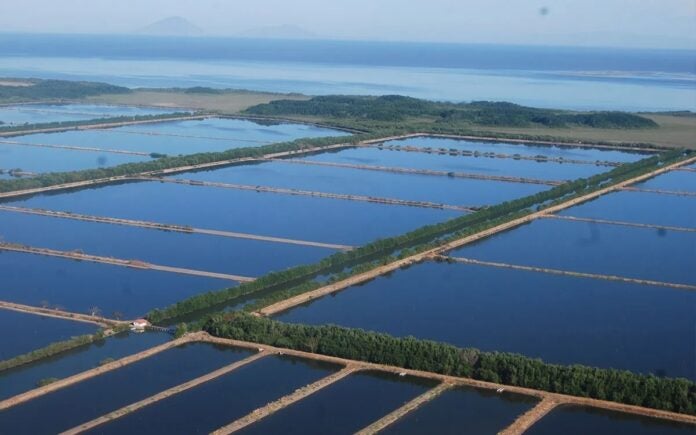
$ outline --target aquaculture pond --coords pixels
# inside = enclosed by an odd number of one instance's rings
[[[94,333],[99,329],[97,325],[18,312],[0,308],[0,327],[3,332],[2,346],[0,346],[0,361],[12,358],[46,346],[54,342],[70,339],[71,337]]]
[[[169,121],[141,124],[105,129],[93,129],[55,133],[35,134],[13,137],[14,141],[87,147],[174,155],[227,150],[234,148],[256,147],[273,143],[290,141],[301,138],[307,138],[349,135],[341,131],[301,124],[283,123],[266,125],[247,120],[209,118],[201,120]]]
[[[513,155],[518,154],[522,156],[546,156],[556,158],[596,161],[623,162],[635,161],[650,155],[649,153],[631,153],[619,150],[613,150],[600,148],[582,147],[552,146],[541,144],[523,144],[489,141],[451,139],[431,137],[418,137],[400,140],[388,141],[383,144],[387,146],[399,146],[404,147],[411,146],[421,148],[431,147],[435,150],[441,148],[474,151],[481,153],[491,153]]]
[[[0,106],[0,120],[8,125],[30,124],[88,120],[102,118],[126,116],[137,116],[162,114],[174,111],[170,109],[161,109],[126,106],[103,105],[93,104],[20,104],[8,106]]]
[[[692,435],[696,432],[696,428],[692,425],[683,424],[650,418],[595,409],[569,406],[563,406],[553,411],[532,426],[526,433],[530,435],[555,435],[560,433],[570,435],[584,435],[588,434],[601,435]]]
[[[597,199],[562,211],[560,215],[577,217],[620,221],[647,224],[692,228],[696,228],[696,198],[681,196],[642,192],[623,191],[602,196]],[[660,230],[654,230],[655,234]]]
[[[216,170],[179,174],[174,177],[236,184],[257,185],[333,193],[348,194],[440,203],[444,204],[464,206],[477,206],[493,204],[537,193],[552,187],[545,185],[456,178],[441,176],[406,174],[346,168],[326,167],[283,162],[273,162],[253,165],[234,166]]]
[[[105,316],[109,317],[118,314],[128,319],[141,316],[153,308],[160,308],[197,294],[234,286],[237,282],[226,280],[193,276],[133,268],[16,252],[0,251],[0,275],[2,279],[0,286],[0,299],[34,306],[45,305],[52,307],[61,307],[69,311],[85,313],[92,307],[98,307]]]
[[[403,417],[380,433],[385,434],[460,434],[464,433],[477,434],[495,434],[507,427],[520,415],[525,412],[536,404],[536,399],[519,395],[466,388],[456,388],[445,391],[439,396]]]
[[[642,183],[634,185],[635,188],[656,189],[674,191],[683,191],[696,193],[696,173],[689,171],[671,171],[650,179]],[[692,200],[696,200],[696,198],[691,197]]]
[[[125,332],[94,343],[66,352],[9,370],[0,372],[0,400],[37,388],[42,380],[52,379],[62,379],[93,368],[112,359],[117,359],[140,352],[146,349],[163,343],[171,339],[171,334],[154,332],[140,333]]]
[[[171,434],[175,433],[196,434],[207,434],[238,419],[259,408],[323,377],[330,375],[338,367],[289,357],[269,356],[195,388],[181,393],[98,427],[87,433],[104,434],[143,433],[154,434]]]
[[[333,243],[357,245],[379,238],[401,234],[424,225],[443,221],[462,214],[455,211],[379,204],[321,198],[297,196],[155,182],[142,182],[106,186],[53,195],[39,195],[15,201],[11,205],[40,208],[103,216],[108,216],[239,232]]]
[[[0,427],[14,434],[58,433],[78,425],[182,383],[252,355],[249,351],[200,343],[193,343],[174,348],[137,362],[56,391],[0,412]]]
[[[123,164],[151,160],[150,156],[119,154],[104,152],[84,151],[10,144],[0,139],[0,169],[6,172],[13,169],[32,174],[52,172],[59,172],[108,167]],[[8,173],[3,176],[4,179],[11,178]]]
[[[506,176],[532,178],[547,180],[566,180],[586,177],[613,169],[612,167],[589,164],[560,163],[556,162],[540,162],[528,160],[517,160],[509,158],[499,158],[479,156],[463,156],[434,153],[430,154],[419,152],[394,151],[369,147],[371,148],[353,148],[340,151],[308,156],[302,160],[343,163],[343,164],[381,166],[435,170],[437,171],[466,173],[495,176]]]
[[[67,251],[80,250],[86,253],[129,260],[137,260],[155,264],[248,276],[258,276],[273,271],[282,270],[295,265],[315,262],[336,251],[332,249],[242,239],[212,235],[175,232],[103,223],[98,223],[12,212],[0,212],[0,240],[37,247]]]
[[[693,267],[693,260],[696,256],[696,234],[671,231],[657,231],[648,229],[582,222],[577,222],[549,219],[541,219],[529,224],[491,237],[451,252],[452,256],[466,257],[481,260],[593,273],[616,275],[642,279],[696,285],[696,271]]]
[[[271,415],[244,429],[239,433],[248,434],[352,434],[386,415],[435,385],[433,382],[411,377],[399,377],[398,375],[373,372],[358,372],[333,384],[298,402]]]
[[[593,279],[587,279],[481,266],[426,262],[298,307],[275,316],[280,321],[313,324],[334,324],[382,332],[398,336],[413,336],[450,343],[462,347],[473,347],[488,351],[515,352],[554,363],[571,364],[575,363],[696,379],[696,370],[693,320],[696,309],[696,292]]]

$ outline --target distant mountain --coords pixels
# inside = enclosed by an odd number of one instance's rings
[[[153,23],[138,30],[137,33],[146,35],[175,36],[196,36],[204,34],[203,30],[186,19],[182,17],[175,16],[163,19]]]
[[[291,25],[282,25],[278,26],[272,26],[253,28],[242,33],[238,36],[253,38],[293,39],[314,39],[319,37],[316,34],[300,27]]]

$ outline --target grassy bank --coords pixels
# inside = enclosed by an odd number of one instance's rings
[[[78,336],[67,340],[52,343],[44,347],[6,360],[0,361],[0,372],[38,361],[47,358],[90,344],[103,340],[105,337],[103,331],[99,330],[96,334]]]

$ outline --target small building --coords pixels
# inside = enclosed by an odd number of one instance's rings
[[[150,322],[145,319],[140,318],[142,319],[137,319],[132,322],[131,323],[131,329],[141,331],[145,330],[145,329],[151,325]]]

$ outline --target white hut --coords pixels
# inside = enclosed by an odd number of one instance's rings
[[[150,326],[150,322],[145,319],[140,318],[142,319],[137,319],[132,322],[131,325],[131,329],[139,331],[143,331],[144,330],[148,327]]]

